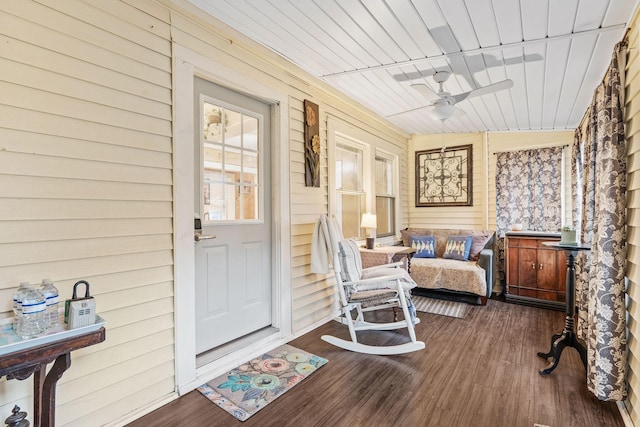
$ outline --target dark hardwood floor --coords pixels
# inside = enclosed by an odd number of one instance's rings
[[[238,421],[195,391],[189,393],[132,423],[129,427],[168,426],[190,427],[239,426],[378,426],[533,427],[536,423],[552,427],[625,426],[615,403],[598,401],[586,388],[584,369],[574,348],[566,348],[558,366],[551,375],[542,378],[537,371],[547,365],[536,353],[549,350],[551,334],[562,331],[565,313],[489,300],[488,306],[470,306],[465,320],[420,313],[421,323],[416,327],[417,337],[426,343],[426,350],[399,356],[372,356],[353,353],[332,346],[319,339],[324,333],[348,338],[347,329],[333,321],[291,342],[295,346],[328,359],[328,364],[244,422]],[[408,340],[404,332],[369,332],[361,335],[367,343],[391,344]]]

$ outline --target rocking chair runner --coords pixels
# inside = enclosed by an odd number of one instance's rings
[[[419,322],[409,298],[408,292],[415,284],[406,271],[400,268],[402,262],[362,269],[360,255],[357,245],[353,239],[344,239],[336,220],[322,214],[314,231],[312,255],[312,272],[328,274],[328,264],[333,265],[340,306],[339,320],[349,328],[351,341],[327,335],[322,336],[323,340],[334,345],[351,351],[369,354],[384,355],[402,354],[424,349],[426,344],[416,339],[414,324]],[[378,346],[368,345],[358,342],[356,332],[368,330],[392,330],[406,328],[409,334],[410,342],[403,344],[388,346]],[[364,320],[364,312],[394,307],[402,309],[404,320],[388,323],[372,323]],[[354,320],[352,311],[357,312]]]

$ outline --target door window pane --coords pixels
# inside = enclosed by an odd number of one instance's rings
[[[206,100],[200,105],[203,116],[203,189],[202,193],[203,203],[204,221],[255,220],[260,218],[260,187],[259,126],[259,119],[217,105]]]
[[[258,149],[258,121],[255,117],[243,116],[243,146],[245,149],[256,150]]]

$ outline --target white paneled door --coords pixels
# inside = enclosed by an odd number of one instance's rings
[[[194,213],[200,220],[202,231],[195,230],[196,287],[195,291],[196,341],[197,355],[271,325],[272,320],[271,228],[269,134],[270,105],[258,100],[196,77],[194,82],[195,140],[195,200]]]

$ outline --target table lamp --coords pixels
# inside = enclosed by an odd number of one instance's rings
[[[369,230],[368,235],[366,239],[366,249],[374,249],[375,239],[375,230],[377,227],[377,222],[375,214],[368,213],[364,213],[362,217],[361,223],[361,227]]]

